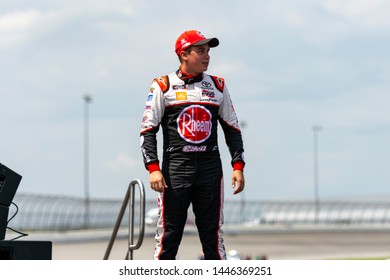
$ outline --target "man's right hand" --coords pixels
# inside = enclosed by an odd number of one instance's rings
[[[158,192],[163,192],[166,187],[167,189],[167,186],[165,182],[165,180],[161,171],[159,170],[157,170],[150,173],[150,187],[154,190]]]

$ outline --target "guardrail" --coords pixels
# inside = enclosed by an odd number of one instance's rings
[[[226,200],[224,207],[224,219],[226,225],[245,223],[264,225],[287,224],[317,224],[315,223],[340,225],[375,224],[379,226],[390,226],[390,201],[360,201],[344,200],[322,201],[318,210],[318,219],[316,219],[316,205],[310,201],[267,201],[263,200],[242,202],[238,200]],[[10,221],[9,226],[19,230],[60,231],[86,229],[113,228],[122,203],[122,199],[89,199],[89,216],[87,225],[85,221],[85,202],[82,198],[40,195],[20,193],[15,196],[14,201],[19,206],[19,212],[14,219]],[[145,202],[146,219],[152,222],[156,214],[154,210],[157,205],[157,199]],[[138,224],[139,206],[136,206],[134,223]],[[193,224],[194,218],[190,207],[188,221]],[[11,205],[9,217],[15,212],[15,208]],[[122,226],[128,226],[128,222],[124,221]],[[137,199],[134,204],[140,205]],[[155,213],[151,216],[147,213]]]

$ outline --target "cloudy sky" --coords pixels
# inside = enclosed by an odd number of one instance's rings
[[[179,64],[172,47],[179,34],[188,29],[199,29],[207,36],[217,36],[221,45],[211,51],[212,61],[208,73],[225,77],[240,121],[247,123],[243,130],[247,160],[245,197],[249,199],[312,199],[314,194],[313,124],[323,128],[319,135],[319,196],[324,199],[373,196],[390,198],[390,55],[390,2],[382,0],[333,0],[195,1],[191,2],[136,0],[2,0],[0,7],[0,116],[1,123],[0,162],[24,176],[18,192],[84,196],[84,94],[90,94],[94,101],[89,105],[90,127],[90,195],[97,198],[119,198],[124,196],[129,181],[138,178],[145,183],[148,199],[154,199],[155,193],[149,190],[148,175],[143,166],[139,145],[139,127],[149,87],[154,77],[175,71]],[[231,175],[230,158],[221,137],[222,155],[225,165],[225,195],[227,199],[233,198],[229,184]]]

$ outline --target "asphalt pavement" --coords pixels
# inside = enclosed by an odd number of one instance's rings
[[[299,229],[251,228],[228,228],[224,235],[226,250],[232,254],[236,252],[244,259],[299,260],[346,259],[390,258],[390,229],[368,228],[331,228]],[[108,247],[111,231],[90,231],[84,231],[56,233],[32,233],[26,239],[33,240],[48,240],[53,242],[53,260],[102,260]],[[202,250],[195,228],[188,228],[183,238],[177,258],[183,260],[194,260],[200,258]],[[134,260],[152,260],[155,241],[153,228],[148,228],[140,249],[134,251],[133,256]],[[109,259],[118,260],[125,258],[128,245],[127,230],[121,230],[112,248]],[[138,241],[138,236],[134,236],[134,243]]]

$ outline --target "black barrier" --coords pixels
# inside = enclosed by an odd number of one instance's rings
[[[9,206],[12,202],[20,182],[22,178],[23,177],[6,166],[0,163],[0,204],[5,206]]]
[[[9,207],[12,202],[22,177],[18,174],[6,166],[0,163],[0,240],[3,240],[5,238],[5,234],[8,222],[8,217]]]
[[[0,240],[3,240],[5,237],[5,233],[7,226],[7,220],[9,211],[9,207],[8,206],[4,206],[0,204]]]
[[[0,260],[52,260],[52,242],[48,241],[0,241]]]

